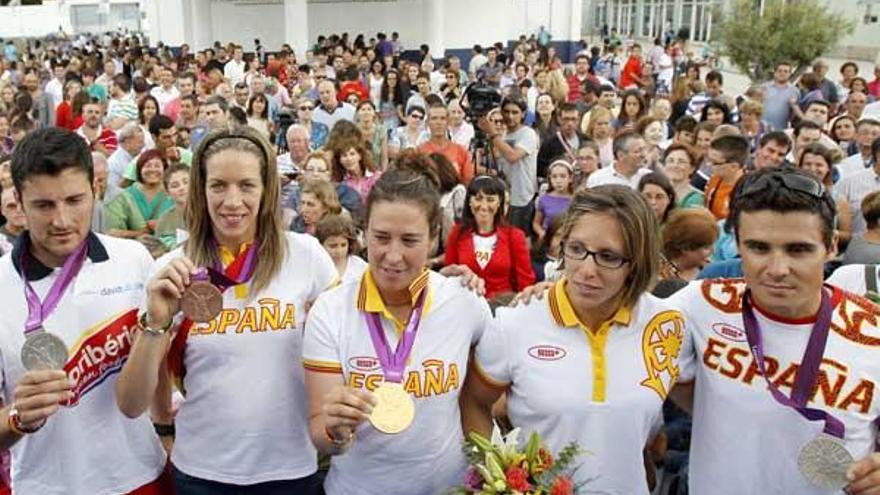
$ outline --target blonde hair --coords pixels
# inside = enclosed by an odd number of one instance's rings
[[[590,111],[589,116],[589,124],[587,125],[586,132],[587,136],[594,138],[595,123],[599,118],[606,117],[613,120],[613,116],[611,111],[601,105],[597,105]]]
[[[209,215],[206,195],[207,179],[206,164],[209,159],[225,151],[233,150],[251,154],[260,160],[263,189],[258,215],[255,241],[259,241],[259,249],[256,255],[256,267],[252,278],[253,294],[257,293],[266,288],[280,271],[282,263],[287,253],[281,210],[278,206],[280,199],[280,184],[275,156],[270,146],[258,131],[246,126],[215,130],[201,141],[195,153],[191,170],[185,221],[191,237],[184,243],[184,252],[196,266],[217,266],[220,262],[219,255],[215,248],[214,229]]]
[[[581,216],[588,214],[610,215],[618,222],[626,252],[622,254],[629,259],[630,272],[627,282],[619,295],[623,307],[632,308],[638,300],[653,284],[660,266],[660,247],[659,224],[654,212],[641,195],[628,186],[614,185],[606,185],[578,191],[573,197],[560,230],[564,245]],[[566,260],[563,256],[563,269]]]
[[[316,199],[322,203],[327,210],[327,214],[337,215],[341,213],[342,208],[333,184],[326,180],[318,179],[310,179],[305,181],[302,187],[302,194],[309,193],[314,195]]]

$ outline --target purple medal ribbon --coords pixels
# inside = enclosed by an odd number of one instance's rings
[[[239,276],[234,280],[225,274],[221,263],[218,261],[214,268],[199,268],[196,274],[193,275],[193,280],[204,281],[208,280],[222,292],[231,287],[245,283],[251,278],[255,270],[256,260],[256,255],[259,245],[258,241],[254,241],[248,249],[245,255],[245,259]]]
[[[791,397],[786,396],[767,377],[760,326],[752,308],[750,300],[751,292],[747,289],[742,298],[742,313],[747,339],[761,374],[765,379],[772,396],[778,403],[794,409],[809,421],[824,421],[824,433],[840,439],[844,437],[845,426],[841,421],[826,411],[806,406],[812,391],[825,348],[831,320],[832,308],[827,292],[823,289],[820,308],[803,357],[797,372]]]
[[[87,250],[87,245],[85,241],[74,252],[69,255],[62,266],[59,276],[53,283],[44,301],[41,302],[39,297],[26,277],[25,262],[26,258],[23,252],[19,263],[24,281],[26,299],[28,306],[28,317],[25,324],[25,336],[40,329],[45,321],[55,309],[66,291],[79,272],[84,262]]]
[[[421,318],[427,291],[427,286],[419,297],[408,322],[397,344],[395,351],[392,353],[384,332],[379,315],[375,313],[365,313],[366,322],[370,332],[371,339],[379,361],[384,373],[385,380],[391,382],[398,383],[402,382],[407,360],[411,352]]]

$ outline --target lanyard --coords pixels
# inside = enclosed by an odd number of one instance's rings
[[[374,349],[384,373],[386,381],[398,383],[402,382],[407,360],[414,344],[414,339],[420,323],[428,288],[424,288],[415,306],[393,353],[392,353],[381,324],[380,316],[376,313],[365,313],[365,317],[369,330]]]
[[[747,339],[759,369],[767,384],[773,398],[779,403],[795,410],[809,421],[824,421],[824,433],[839,438],[843,438],[845,427],[841,421],[825,411],[806,406],[820,365],[826,344],[831,320],[832,308],[827,292],[823,289],[820,309],[815,323],[812,329],[804,355],[797,371],[791,397],[786,396],[771,381],[767,374],[760,325],[751,306],[749,289],[744,292],[742,303],[742,313]]]
[[[41,302],[33,287],[27,279],[25,263],[26,257],[23,251],[19,263],[24,281],[26,299],[28,306],[28,315],[25,325],[25,336],[39,330],[57,306],[67,289],[75,278],[83,265],[87,250],[87,245],[84,240],[81,245],[72,253],[68,257],[62,266],[60,275],[53,283],[45,299]]]

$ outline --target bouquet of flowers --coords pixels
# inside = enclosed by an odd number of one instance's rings
[[[496,425],[490,440],[476,433],[471,432],[465,443],[464,449],[470,465],[465,475],[464,484],[456,489],[454,493],[461,495],[475,493],[479,495],[497,494],[502,495],[576,495],[580,487],[573,480],[573,475],[577,468],[573,464],[578,454],[582,453],[577,443],[573,442],[564,448],[554,457],[541,443],[540,435],[533,431],[523,451],[518,448],[519,427],[513,430],[504,437]]]

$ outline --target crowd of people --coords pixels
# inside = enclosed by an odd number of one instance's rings
[[[584,450],[574,484],[589,492],[636,494],[851,493],[880,493],[874,388],[880,377],[877,307],[880,246],[880,64],[870,83],[850,61],[833,81],[823,59],[794,79],[791,63],[779,61],[772,79],[737,94],[724,85],[724,75],[694,58],[686,40],[656,39],[650,47],[612,35],[563,61],[546,35],[473,48],[470,60],[435,56],[427,45],[406,52],[397,34],[323,36],[299,58],[289,44],[272,53],[248,53],[233,43],[200,50],[145,45],[137,35],[6,41],[0,62],[0,282],[8,302],[0,323],[3,404],[0,444],[12,453],[2,480],[18,494],[438,494],[473,479],[460,445],[468,430],[490,435],[494,423],[538,432],[553,452],[576,440]],[[389,397],[412,404],[411,424],[394,435],[379,428],[379,411],[387,412]],[[817,437],[836,443],[851,457],[839,464],[808,454]],[[51,349],[35,343],[53,337],[68,350],[64,366],[51,366]],[[194,295],[199,282],[217,291],[204,305]]]

